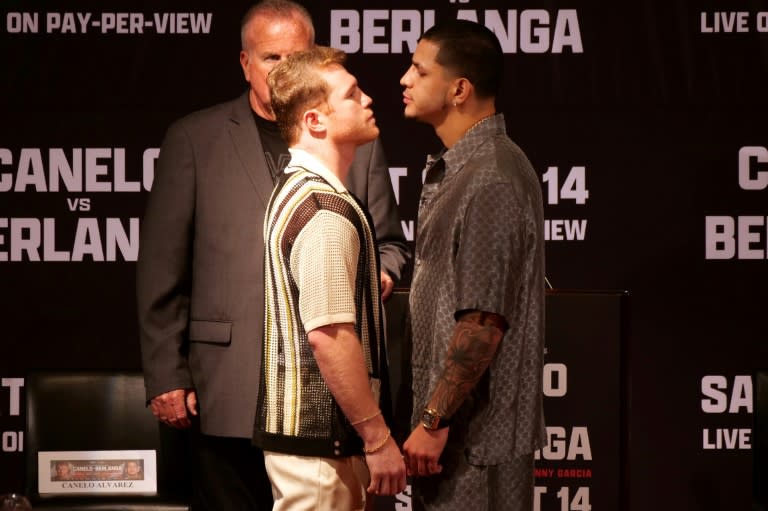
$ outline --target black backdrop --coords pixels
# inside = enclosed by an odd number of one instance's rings
[[[349,66],[373,99],[396,188],[405,231],[412,232],[425,154],[439,147],[430,129],[402,119],[399,81],[413,48],[399,42],[405,32],[419,33],[426,22],[475,13],[478,20],[504,30],[507,76],[499,107],[505,112],[510,135],[526,152],[542,178],[550,238],[547,247],[547,276],[556,288],[629,290],[626,379],[629,383],[627,471],[630,509],[749,509],[751,490],[752,371],[768,365],[765,320],[768,284],[768,1],[699,2],[638,0],[628,3],[541,1],[427,0],[309,3],[321,44],[333,43],[350,52]],[[28,368],[138,368],[139,357],[133,298],[136,233],[151,180],[153,159],[168,123],[188,112],[238,95],[245,88],[238,62],[239,20],[248,2],[157,1],[59,2],[5,0],[0,7],[0,434],[0,492],[20,489],[24,424],[23,377]],[[734,434],[747,441],[730,444]]]

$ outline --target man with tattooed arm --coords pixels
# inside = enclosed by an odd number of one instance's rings
[[[413,478],[413,509],[442,510],[532,510],[534,451],[543,445],[542,373],[544,328],[544,251],[543,208],[539,180],[523,151],[506,134],[504,115],[496,112],[495,99],[501,84],[503,54],[496,36],[484,26],[468,21],[457,20],[432,27],[422,37],[401,80],[406,116],[432,125],[445,148],[429,159],[419,207],[415,264],[410,296],[410,307],[413,342],[412,360],[415,426],[403,447],[408,472]]]

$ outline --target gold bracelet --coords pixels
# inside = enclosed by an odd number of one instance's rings
[[[363,450],[366,455],[368,454],[372,454],[380,450],[386,444],[389,439],[391,435],[391,432],[389,428],[387,428],[387,432],[383,440],[373,448],[369,449],[364,448]]]
[[[370,420],[382,414],[381,410],[378,410],[377,412],[369,416],[363,418],[357,421],[353,422],[350,423],[351,426],[355,426],[361,424]]]

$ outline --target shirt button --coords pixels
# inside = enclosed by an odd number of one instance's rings
[[[339,449],[335,449],[334,452],[334,453],[336,456],[340,456],[341,455],[341,451]]]
[[[335,442],[334,440],[334,445],[335,447],[339,447],[340,445],[340,441],[336,440]]]

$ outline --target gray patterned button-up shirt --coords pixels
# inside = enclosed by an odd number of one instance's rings
[[[507,137],[503,115],[496,114],[475,125],[450,149],[443,153],[429,166],[419,208],[415,266],[410,296],[413,343],[412,359],[415,421],[428,401],[443,370],[448,346],[454,330],[456,315],[462,311],[477,310],[495,313],[505,317],[509,327],[488,370],[453,418],[450,442],[463,442],[470,463],[496,464],[533,451],[543,444],[542,372],[544,333],[544,245],[542,196],[538,178],[523,151]]]

